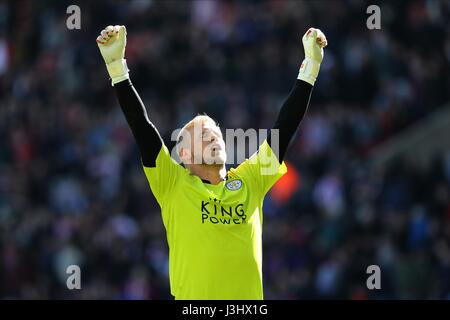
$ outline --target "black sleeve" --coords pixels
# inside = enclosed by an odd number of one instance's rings
[[[143,165],[147,167],[154,167],[157,156],[163,144],[163,141],[154,125],[149,121],[145,107],[137,92],[133,86],[130,80],[125,80],[114,85],[115,90],[121,107],[130,128],[138,145],[141,155]]]
[[[297,79],[289,95],[283,104],[278,115],[278,117],[272,129],[279,129],[279,147],[278,158],[280,162],[284,159],[285,153],[291,140],[295,133],[308,108],[309,103],[313,87],[312,85],[304,81]],[[270,146],[272,146],[272,138],[270,132],[267,141]]]

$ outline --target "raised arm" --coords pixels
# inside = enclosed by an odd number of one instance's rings
[[[147,167],[154,167],[158,153],[161,149],[163,142],[157,130],[151,122],[149,121],[145,107],[137,92],[130,81],[128,69],[124,57],[126,42],[126,30],[125,26],[109,26],[103,30],[97,39],[97,43],[103,58],[106,64],[108,72],[111,78],[111,82],[115,89],[120,105],[136,141],[140,151],[143,165]]]
[[[307,110],[309,103],[313,87],[317,77],[323,57],[323,49],[327,44],[326,36],[318,29],[310,28],[305,34],[302,39],[305,54],[305,58],[302,63],[299,72],[298,77],[289,95],[281,107],[278,117],[272,129],[278,129],[278,142],[270,133],[268,137],[268,142],[272,148],[274,143],[278,143],[278,158],[280,162],[283,160],[288,146]]]

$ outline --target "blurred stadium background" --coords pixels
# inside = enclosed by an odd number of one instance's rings
[[[450,299],[450,22],[450,1],[376,1],[381,8],[382,30],[366,29],[366,8],[372,2],[358,1],[67,1],[35,1],[19,0],[0,3],[0,298],[19,299],[170,299],[166,239],[158,208],[139,165],[139,154],[115,97],[95,41],[99,30],[110,24],[126,24],[128,31],[127,57],[134,84],[145,101],[150,117],[169,143],[171,132],[200,111],[217,119],[223,128],[270,128],[297,75],[303,56],[301,36],[310,25],[321,28],[330,41],[307,115],[287,156],[290,172],[268,196],[265,203],[264,248],[264,283],[266,299]],[[65,268],[72,263],[82,266],[82,290],[67,290]],[[366,267],[375,263],[381,267],[382,290],[366,290]],[[81,9],[81,30],[66,29],[66,7],[77,3]]]

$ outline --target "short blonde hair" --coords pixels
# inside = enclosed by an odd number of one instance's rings
[[[182,143],[183,137],[185,133],[196,125],[212,124],[214,126],[219,127],[218,123],[206,114],[201,115],[199,114],[192,119],[182,127],[177,136],[176,143],[177,147],[177,151],[179,152],[180,144]]]

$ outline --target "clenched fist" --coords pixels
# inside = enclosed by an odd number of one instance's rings
[[[305,34],[302,39],[302,41],[305,53],[305,57],[312,59],[319,63],[323,61],[324,52],[323,48],[327,46],[327,39],[323,33],[320,29],[310,28]]]
[[[310,28],[304,35],[302,39],[305,54],[305,58],[301,65],[299,73],[298,79],[302,80],[314,85],[320,69],[320,65],[323,59],[324,55],[324,49],[328,43],[326,37],[320,29]]]
[[[102,30],[96,40],[102,56],[106,64],[108,72],[111,78],[113,85],[119,82],[129,78],[128,70],[125,59],[124,59],[126,43],[126,35],[127,35],[125,26],[111,26],[111,25]]]

